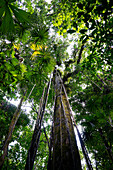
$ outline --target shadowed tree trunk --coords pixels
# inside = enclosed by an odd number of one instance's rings
[[[76,141],[73,125],[71,117],[71,112],[68,104],[67,97],[65,94],[65,92],[63,86],[62,81],[58,72],[55,69],[54,74],[54,81],[56,97],[55,100],[54,114],[53,127],[53,152],[51,169],[54,170],[81,170],[81,165],[79,153]]]
[[[87,164],[88,170],[93,170],[93,168],[91,164],[90,158],[89,158],[87,150],[82,139],[79,131],[75,122],[74,122],[78,135],[81,146],[82,150],[83,153]]]
[[[44,89],[42,97],[40,101],[39,109],[37,118],[34,131],[32,138],[31,144],[29,149],[26,162],[25,169],[26,170],[32,170],[33,168],[34,163],[38,147],[41,133],[41,127],[44,114],[46,105],[47,103],[48,95],[50,87],[51,81],[51,77],[50,80],[47,86],[46,93],[46,95],[45,92],[45,87]],[[45,96],[43,95],[45,94]]]
[[[26,89],[25,91],[22,98],[21,99],[19,104],[14,114],[9,127],[8,135],[6,137],[5,143],[3,147],[3,153],[1,157],[0,158],[0,169],[2,169],[5,159],[6,156],[8,152],[8,146],[10,141],[12,137],[12,134],[14,130],[16,124],[21,114],[21,107],[24,100],[24,98],[26,94]],[[33,90],[36,85],[36,83],[31,90],[27,99],[29,98]]]
[[[18,120],[21,113],[20,109],[21,110],[22,103],[24,99],[25,93],[24,95],[21,99],[19,104],[13,116],[11,123],[9,127],[9,131],[5,141],[5,143],[3,147],[3,153],[1,157],[0,158],[0,169],[2,169],[5,159],[6,156],[8,151],[8,146],[12,136],[12,134],[14,130],[16,124]]]

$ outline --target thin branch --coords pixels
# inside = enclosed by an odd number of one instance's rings
[[[63,82],[67,81],[69,77],[70,77],[79,73],[79,70],[74,70],[74,71],[69,73],[66,75],[64,75],[63,80]],[[79,54],[79,56],[77,62],[77,66],[79,64],[82,57],[82,53],[84,48],[84,43],[81,47]]]
[[[101,77],[97,74],[97,76],[104,85],[105,88],[106,84]]]
[[[96,86],[102,91],[103,89],[100,87],[92,80],[87,76],[85,77],[87,78]]]
[[[63,82],[67,81],[69,77],[70,77],[79,73],[79,70],[74,70],[76,71],[71,72],[66,75],[64,75],[63,80]]]
[[[79,54],[79,55],[77,62],[77,66],[79,64],[82,57],[82,53],[84,48],[84,43],[81,47]]]
[[[36,109],[32,106],[31,105],[32,110],[37,113],[38,116],[38,112],[37,109]]]
[[[49,92],[51,81],[51,75],[50,77],[50,81],[49,81],[46,89],[46,93],[44,88],[43,93],[40,101],[38,114],[36,122],[35,127],[32,138],[30,147],[28,152],[25,168],[26,170],[34,168],[33,167],[36,155],[36,153],[38,148],[41,132],[41,128],[43,117],[45,112],[45,108],[47,103]]]
[[[33,91],[36,85],[35,83],[32,89],[29,94],[28,98],[28,100]]]
[[[44,132],[48,145],[50,151],[50,145],[49,140],[47,136],[46,131],[44,125],[43,126]]]

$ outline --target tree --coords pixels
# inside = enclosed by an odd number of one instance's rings
[[[31,144],[29,149],[25,168],[27,170],[27,169],[32,170],[33,168],[34,163],[36,155],[37,150],[39,143],[41,132],[41,127],[44,114],[46,105],[47,103],[48,96],[51,82],[51,77],[50,80],[47,86],[46,93],[45,91],[45,87],[44,89],[42,97],[40,101],[39,109],[37,118],[34,131],[32,138]]]
[[[14,130],[14,129],[17,119],[19,119],[18,123],[17,124],[18,131],[19,129],[22,124],[24,128],[28,123],[29,125],[29,121],[30,121],[23,111],[21,109],[21,105],[23,98],[20,100],[20,103],[18,107],[19,108],[15,108],[17,107],[9,103],[5,100],[1,100],[0,112],[3,119],[0,120],[1,122],[0,121],[1,127],[1,132],[0,136],[1,140],[0,143],[0,147],[1,149],[1,145],[4,140],[4,134],[9,134],[6,137],[6,139],[3,146],[3,153],[1,157],[0,167],[2,168],[3,163],[5,159],[6,154],[7,156],[9,142],[10,142],[12,134]],[[20,111],[21,113],[20,119],[19,117]],[[10,124],[9,130],[8,131],[8,126]],[[12,120],[11,125],[10,123],[11,119]],[[2,98],[2,95],[1,96]]]
[[[66,93],[64,88],[63,83],[57,70],[55,70],[54,73],[54,77],[55,95],[55,102],[54,113],[53,132],[53,154],[52,158],[51,169],[81,169],[80,158],[76,142],[76,140],[73,127],[71,116],[71,111],[68,104]]]
[[[14,114],[10,125],[9,127],[9,131],[7,136],[5,142],[3,149],[3,154],[0,159],[1,160],[0,163],[0,168],[2,168],[5,158],[5,157],[7,153],[9,143],[11,139],[12,134],[16,123],[20,115],[21,106],[24,99],[24,97],[22,97],[19,104],[17,109]]]
[[[81,167],[80,160],[76,143],[74,139],[74,132],[72,122],[70,115],[71,114],[69,104],[71,105],[76,122],[82,126],[81,139],[84,143],[85,147],[92,156],[92,160],[96,162],[96,166],[93,162],[94,167],[97,169],[112,169],[113,159],[113,140],[112,136],[113,120],[112,111],[113,113],[112,100],[113,87],[112,66],[113,61],[112,58],[112,4],[111,0],[107,1],[94,0],[90,1],[62,1],[52,0],[50,4],[49,4],[43,0],[29,2],[29,1],[11,1],[2,0],[0,3],[0,31],[1,37],[0,46],[0,54],[1,66],[0,70],[1,74],[0,83],[0,89],[4,96],[4,97],[12,99],[17,98],[17,93],[22,97],[23,90],[27,90],[25,99],[24,100],[32,103],[32,111],[27,116],[31,118],[30,127],[27,127],[23,130],[18,131],[18,125],[14,132],[19,134],[19,139],[16,139],[16,144],[11,147],[14,152],[9,153],[9,167],[23,168],[25,165],[28,149],[30,146],[30,141],[32,138],[34,122],[37,118],[37,113],[45,84],[49,81],[49,76],[54,70],[56,65],[58,74],[57,75],[58,82],[53,81],[57,90],[55,93],[51,84],[48,100],[45,111],[45,114],[39,128],[41,141],[38,140],[38,149],[35,155],[34,168],[47,169],[47,163],[48,155],[49,153],[48,169],[55,169],[60,163],[62,170],[66,164],[72,169],[77,166],[76,161],[77,159],[79,163],[78,166]],[[68,149],[71,165],[66,160],[69,158],[64,156]],[[73,47],[71,49],[71,55],[66,53],[70,43]],[[50,124],[53,120],[53,132],[50,133]],[[36,86],[29,98],[29,95],[31,90],[34,85]],[[53,103],[53,99],[56,94],[55,105]],[[55,138],[58,145],[58,150],[56,149]],[[66,140],[69,144],[69,146],[63,144]],[[51,113],[54,106],[54,117]],[[22,137],[26,137],[25,145]],[[57,152],[60,155],[56,161]],[[2,114],[1,119],[4,120],[4,115]],[[47,128],[42,128],[41,124],[42,124]],[[43,150],[46,147],[47,154]],[[7,165],[5,160],[4,167]],[[60,90],[62,91],[62,95],[60,94]],[[60,96],[56,96],[58,92]],[[61,128],[62,124],[65,128]],[[40,161],[39,155],[41,155],[41,159]],[[65,85],[66,90],[63,89]],[[53,35],[50,35],[51,31]],[[68,102],[67,97],[68,96],[69,102]],[[4,136],[2,142],[4,142]],[[49,142],[49,136],[51,139]]]

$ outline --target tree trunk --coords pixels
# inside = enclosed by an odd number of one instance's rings
[[[87,150],[82,139],[79,131],[76,124],[75,125],[78,135],[81,146],[83,154],[85,158],[87,164],[88,170],[93,170],[93,168],[91,164],[90,158],[89,158]]]
[[[81,165],[79,153],[76,141],[73,125],[71,117],[71,112],[68,103],[66,95],[64,90],[62,81],[58,72],[56,70],[54,73],[54,80],[56,97],[55,102],[54,112],[53,129],[53,151],[52,170],[81,170]]]
[[[34,132],[33,134],[31,144],[28,152],[25,168],[25,170],[32,170],[33,168],[34,163],[36,155],[37,150],[39,143],[41,132],[41,127],[44,114],[46,105],[47,103],[48,95],[50,87],[51,81],[51,77],[50,80],[48,84],[45,96],[44,97],[45,90],[46,89],[44,89],[42,97],[40,103],[38,114],[35,126]]]
[[[51,170],[52,168],[52,162],[51,164],[52,160],[52,155],[53,141],[53,122],[52,125],[51,130],[50,139],[49,152],[49,156],[47,166],[47,170]]]
[[[3,153],[1,157],[0,158],[0,169],[2,169],[4,161],[5,161],[5,158],[7,154],[9,142],[10,142],[12,135],[13,132],[16,124],[18,120],[21,113],[20,111],[21,109],[22,103],[24,99],[24,95],[21,99],[19,104],[13,116],[11,123],[9,127],[9,131],[5,141],[5,143],[3,147]]]

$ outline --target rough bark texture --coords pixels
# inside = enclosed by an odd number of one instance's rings
[[[54,114],[53,133],[53,152],[52,169],[55,170],[81,170],[81,166],[79,153],[77,145],[72,121],[71,116],[70,109],[68,104],[67,97],[64,90],[61,78],[57,71],[55,71],[54,74],[54,80],[56,96],[55,103]]]
[[[28,152],[26,163],[25,170],[32,170],[33,168],[34,163],[36,155],[36,153],[38,148],[41,132],[41,127],[44,114],[46,105],[47,103],[48,95],[50,86],[51,80],[50,81],[48,84],[45,96],[44,97],[44,93],[45,89],[43,92],[42,98],[40,102],[39,110],[37,120],[35,126],[34,132],[32,138],[31,144]]]
[[[71,117],[76,128],[78,135],[82,150],[83,153],[87,164],[87,166],[89,170],[93,170],[90,159],[89,158],[87,150],[82,139],[78,129],[75,121],[72,113],[71,107],[69,103],[66,91],[64,85],[63,86],[63,87],[65,95],[68,108],[69,108]]]
[[[17,109],[14,114],[10,125],[8,135],[7,135],[3,149],[3,153],[1,157],[0,158],[0,169],[2,169],[4,161],[5,161],[5,158],[7,154],[9,142],[10,142],[12,135],[13,132],[16,124],[21,113],[20,111],[21,109],[22,103],[24,99],[24,95],[21,99]]]

